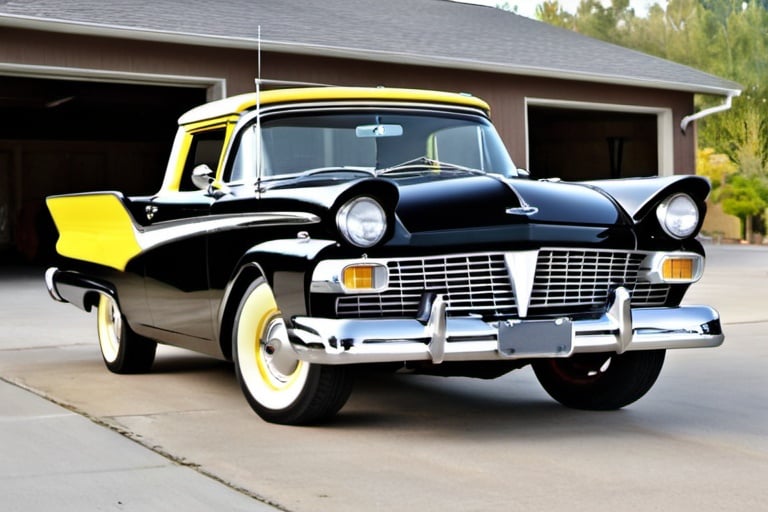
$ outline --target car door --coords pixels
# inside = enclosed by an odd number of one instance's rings
[[[192,170],[202,163],[217,170],[225,138],[225,127],[216,127],[192,133],[188,154],[177,188],[152,197],[133,200],[133,209],[143,226],[145,238],[151,247],[143,254],[146,293],[154,327],[163,340],[204,351],[204,347],[196,345],[216,339],[214,328],[208,272],[207,251],[211,206],[215,200],[207,191],[197,189],[191,181]]]

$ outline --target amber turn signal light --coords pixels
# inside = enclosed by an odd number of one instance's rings
[[[668,258],[663,262],[662,271],[662,275],[665,280],[675,281],[678,280],[692,280],[694,276],[694,262],[692,258]]]
[[[372,289],[376,287],[374,281],[374,267],[369,265],[356,265],[346,267],[343,272],[343,283],[346,288],[351,290],[362,289]]]

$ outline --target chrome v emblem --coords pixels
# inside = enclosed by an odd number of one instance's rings
[[[528,216],[536,214],[540,210],[536,207],[524,204],[519,207],[515,207],[506,209],[506,214],[513,215],[521,215]]]

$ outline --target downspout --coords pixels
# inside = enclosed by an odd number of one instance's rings
[[[687,116],[682,118],[680,127],[683,134],[685,134],[688,125],[694,121],[713,114],[728,110],[731,108],[733,98],[740,95],[740,91],[731,91],[727,96],[724,104],[709,108]]]

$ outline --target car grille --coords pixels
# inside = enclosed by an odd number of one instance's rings
[[[443,293],[449,316],[477,314],[486,318],[501,317],[517,317],[517,307],[503,253],[492,253],[388,260],[387,264],[389,275],[389,288],[382,293],[339,297],[336,305],[337,315],[344,318],[377,317],[414,317],[417,313],[420,301],[425,292]],[[630,292],[634,306],[652,306],[665,304],[669,290],[669,285],[653,285],[638,280],[639,267],[646,255],[638,252],[594,250],[546,249],[539,252],[528,312],[529,317],[557,314],[573,314],[599,310],[605,306],[611,290],[617,286],[625,286]]]

